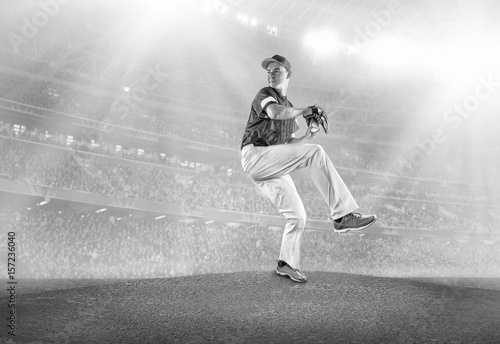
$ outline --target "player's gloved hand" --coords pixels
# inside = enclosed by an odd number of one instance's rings
[[[303,115],[304,118],[308,127],[314,126],[315,122],[323,127],[324,132],[328,134],[329,127],[328,122],[328,118],[326,114],[322,108],[315,105],[307,107],[312,109],[312,114],[307,115]]]

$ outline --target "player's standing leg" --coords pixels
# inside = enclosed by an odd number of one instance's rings
[[[304,274],[300,272],[300,261],[301,243],[306,221],[306,212],[302,201],[297,191],[294,183],[292,179],[288,174],[284,176],[268,179],[264,181],[254,182],[258,189],[272,201],[279,211],[286,219],[286,225],[283,233],[278,265],[276,269],[277,274],[288,276],[293,280],[297,282],[304,282],[308,279]]]

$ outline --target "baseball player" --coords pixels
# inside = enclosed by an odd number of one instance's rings
[[[365,215],[355,212],[358,206],[321,145],[310,143],[322,126],[324,133],[328,133],[328,118],[321,107],[295,108],[287,98],[287,89],[292,72],[291,65],[285,57],[277,55],[262,61],[262,66],[267,72],[268,86],[261,89],[254,98],[241,145],[241,162],[244,171],[262,193],[271,200],[286,220],[276,272],[278,275],[287,276],[296,282],[306,282],[307,278],[300,270],[300,247],[306,221],[306,214],[304,206],[291,177],[290,173],[299,169],[308,168],[313,182],[330,208],[334,231],[341,233],[353,230],[362,230],[373,224],[377,219],[376,215]],[[304,136],[296,138],[294,133],[299,129],[297,117],[304,116],[308,128]]]

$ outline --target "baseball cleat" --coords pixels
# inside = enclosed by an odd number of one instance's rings
[[[287,276],[291,279],[296,282],[302,283],[307,281],[307,277],[301,272],[300,273],[299,269],[294,269],[287,264],[286,263],[281,267],[280,268],[279,263],[276,269],[276,274],[283,276]]]
[[[344,233],[350,231],[357,231],[362,230],[370,226],[375,223],[377,219],[377,215],[364,215],[360,213],[355,213],[353,212],[341,218],[340,221],[336,220],[333,221],[334,225],[334,231],[338,233]]]

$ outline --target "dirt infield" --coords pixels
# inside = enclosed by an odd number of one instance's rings
[[[2,316],[4,323],[0,337],[3,342],[22,343],[500,343],[500,290],[496,288],[483,289],[469,286],[478,284],[470,280],[452,279],[439,281],[387,278],[337,273],[308,272],[308,283],[300,284],[268,271],[216,274],[174,278],[125,281],[53,281],[30,283],[16,295],[16,338],[7,334],[8,297],[5,291],[1,292]]]

